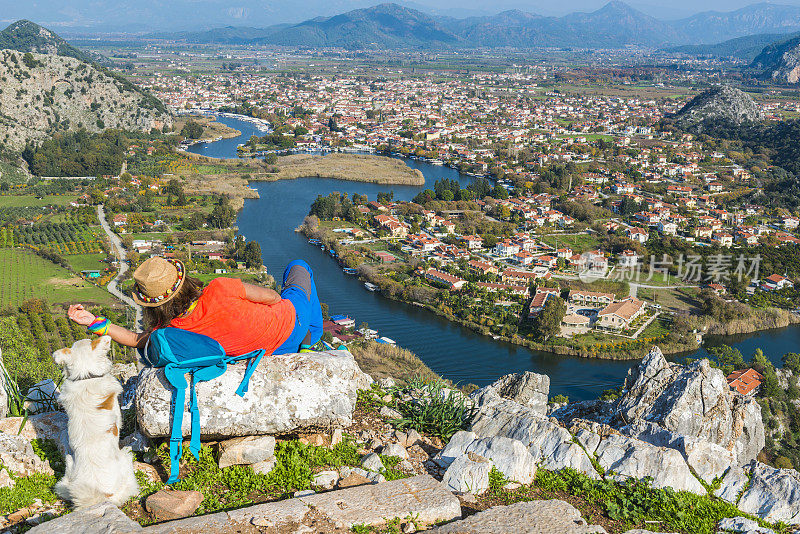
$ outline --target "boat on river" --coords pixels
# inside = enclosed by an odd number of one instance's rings
[[[368,282],[365,282],[364,285],[365,288],[369,291],[373,292],[379,289],[380,288],[376,285]]]
[[[357,273],[357,270],[353,268],[346,267],[342,269],[345,274],[354,275],[358,274]]]

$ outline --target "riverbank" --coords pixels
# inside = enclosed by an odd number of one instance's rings
[[[318,177],[379,184],[421,186],[425,184],[425,178],[419,170],[408,167],[403,161],[383,156],[341,153],[332,153],[327,155],[299,154],[279,157],[276,165],[278,169],[275,179],[294,179],[304,177]]]
[[[226,125],[216,120],[216,117],[205,115],[184,115],[176,118],[173,127],[174,131],[180,132],[188,121],[193,121],[199,124],[203,127],[203,131],[200,137],[192,142],[198,143],[203,142],[213,142],[219,139],[232,139],[242,135],[241,131]]]
[[[222,194],[231,198],[232,205],[237,211],[242,208],[244,198],[259,198],[258,193],[250,186],[251,182],[289,180],[305,177],[321,177],[356,182],[391,185],[415,186],[424,185],[425,179],[420,171],[409,167],[400,160],[379,156],[339,153],[334,153],[323,156],[307,154],[286,156],[279,157],[275,165],[271,165],[257,159],[215,158],[184,151],[178,151],[187,159],[204,167],[211,167],[214,172],[187,172],[179,174],[184,179],[187,190],[203,194]]]

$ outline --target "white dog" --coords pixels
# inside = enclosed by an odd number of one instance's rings
[[[122,424],[120,408],[116,398],[123,391],[119,381],[110,375],[112,364],[107,355],[111,345],[111,337],[103,336],[98,338],[79,340],[69,348],[60,349],[52,354],[56,363],[63,368],[64,379],[58,401],[63,405],[68,416],[68,431],[70,450],[65,459],[65,476],[55,485],[55,492],[64,499],[71,501],[77,510],[104,501],[110,501],[119,507],[139,491],[129,449],[119,450],[119,432]]]

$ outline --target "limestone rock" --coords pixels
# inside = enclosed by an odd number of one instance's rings
[[[183,518],[192,515],[197,509],[203,501],[203,494],[198,491],[179,491],[161,490],[147,497],[145,504],[146,509],[160,520],[171,520]]]
[[[381,483],[386,481],[385,477],[381,473],[367,470],[361,468],[344,466],[339,469],[340,478],[344,479],[350,477],[351,473],[364,478],[369,482],[375,484]]]
[[[150,482],[153,483],[162,482],[161,476],[159,474],[156,468],[152,465],[136,461],[133,461],[133,465],[134,471],[141,471]]]
[[[547,412],[550,380],[548,376],[527,371],[523,373],[510,374],[502,377],[490,385],[474,393],[473,398],[480,399],[490,390],[502,398],[516,402],[531,409],[536,413],[544,416]]]
[[[2,469],[0,472],[0,488],[13,488],[15,485],[15,481],[11,477],[6,469]]]
[[[323,471],[316,474],[312,477],[312,485],[321,487],[326,489],[330,489],[334,487],[339,480],[339,473],[335,471]]]
[[[301,354],[276,355],[263,358],[251,379],[248,392],[241,398],[235,393],[243,376],[246,363],[232,364],[222,376],[211,381],[199,383],[196,388],[200,414],[201,432],[205,438],[223,438],[250,435],[275,434],[315,426],[350,426],[358,390],[367,388],[371,379],[359,369],[349,351],[331,351]],[[137,388],[135,403],[139,425],[143,433],[149,437],[164,437],[170,435],[170,405],[172,389],[164,376],[163,369],[147,369],[142,370]],[[190,434],[190,414],[185,410],[182,429],[184,437]]]
[[[701,479],[710,484],[716,478],[721,476],[732,466],[737,464],[735,454],[719,445],[700,438],[685,436],[667,430],[654,423],[640,421],[632,425],[628,425],[620,429],[624,434],[660,447],[667,447],[677,450],[684,458],[687,463]]]
[[[377,472],[382,472],[385,468],[378,454],[374,453],[370,453],[365,456],[361,461],[361,465],[366,469],[370,471]]]
[[[489,473],[493,465],[491,461],[471,452],[464,455],[457,457],[450,465],[444,475],[442,482],[443,485],[453,492],[472,493],[474,495],[479,495],[485,492],[489,487]]]
[[[386,456],[392,456],[404,459],[408,459],[408,453],[403,445],[396,443],[390,443],[383,448],[382,454]]]
[[[103,502],[62,516],[38,525],[27,532],[31,534],[127,534],[142,531],[142,527],[124,514],[121,510],[109,502]]]
[[[259,463],[274,457],[275,439],[273,436],[245,436],[224,441],[219,444],[219,467],[224,468],[233,465],[249,465]]]
[[[676,120],[681,127],[691,127],[702,128],[705,121],[709,120],[718,121],[722,120],[738,124],[745,122],[762,120],[763,112],[757,103],[747,94],[739,89],[730,86],[720,85],[709,89],[696,96],[685,105],[676,115]]]
[[[57,407],[57,403],[59,391],[57,386],[52,379],[45,379],[35,384],[28,389],[25,398],[24,407],[31,413],[38,413],[50,411],[54,411]]]
[[[338,488],[348,488],[368,484],[372,482],[365,477],[359,474],[354,472],[350,472],[349,474],[341,478],[338,482]]]
[[[523,502],[511,505],[493,507],[473,515],[465,519],[434,528],[430,532],[437,534],[583,534],[607,532],[600,526],[587,524],[578,510],[568,503],[557,500]]]
[[[795,525],[800,524],[800,475],[796,470],[774,468],[755,461],[751,467],[751,483],[739,499],[738,507],[741,511],[758,516],[770,522],[782,521],[786,523]]]
[[[271,457],[263,461],[255,463],[251,465],[252,470],[257,474],[268,474],[273,470],[276,465],[277,461],[275,457]]]
[[[433,460],[446,469],[458,458],[470,452],[491,460],[496,468],[510,480],[528,484],[532,482],[536,472],[536,463],[533,457],[523,443],[517,440],[500,436],[488,438],[480,438],[473,432],[460,431],[453,435],[448,445]]]
[[[29,441],[22,437],[8,434],[0,434],[0,462],[15,475],[20,476],[29,476],[35,473],[43,473],[52,475],[54,473],[48,462],[41,459],[34,451]]]
[[[743,517],[735,517],[733,518],[724,518],[718,523],[717,528],[726,532],[730,532],[738,534],[776,534],[773,530],[765,527],[761,527],[756,521]]]
[[[582,448],[573,442],[572,435],[564,428],[537,413],[535,410],[497,396],[488,399],[480,405],[469,429],[480,437],[488,437],[501,436],[517,440],[527,447],[536,462],[542,462],[543,467],[552,470],[557,470],[570,467],[597,479],[598,475]]]
[[[66,431],[68,419],[66,413],[60,412],[48,412],[29,416],[23,427],[19,429],[25,419],[21,417],[8,417],[0,420],[0,433],[21,436],[29,441],[35,439],[51,439],[55,441],[62,453],[67,450],[68,444],[68,436]]]
[[[749,483],[749,479],[744,469],[740,466],[733,465],[725,475],[721,482],[720,486],[714,493],[715,496],[723,500],[732,504],[736,504],[740,496]]]
[[[764,429],[761,417],[761,408],[754,399],[733,393],[728,386],[722,371],[711,367],[708,360],[703,359],[684,366],[668,363],[658,347],[654,347],[637,367],[633,367],[626,378],[623,394],[620,398],[615,416],[617,422],[630,425],[640,422],[650,422],[679,435],[698,438],[718,445],[734,453],[737,461],[740,465],[754,459],[764,446]]]
[[[398,411],[383,405],[379,411],[379,415],[384,418],[389,419],[398,419],[402,418],[402,414]]]
[[[596,452],[598,462],[608,474],[611,470],[622,478],[630,478],[642,479],[646,477],[653,477],[652,485],[657,488],[670,487],[678,491],[683,490],[702,495],[706,494],[706,490],[690,471],[687,465],[680,454],[673,449],[657,447],[645,442],[619,435],[610,435],[601,441]]]

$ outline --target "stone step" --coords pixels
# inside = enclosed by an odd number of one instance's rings
[[[419,523],[429,524],[461,518],[460,502],[444,486],[429,475],[420,475],[414,477],[378,484],[371,484],[280,501],[260,504],[239,509],[161,523],[144,528],[142,532],[149,534],[212,533],[234,531],[249,532],[248,528],[258,527],[283,532],[313,532],[308,528],[313,524],[325,524],[336,529],[348,530],[354,525],[381,525],[393,519],[412,517]]]
[[[443,534],[576,534],[607,533],[600,525],[588,525],[578,510],[568,503],[558,500],[539,500],[541,501],[522,502],[510,505],[493,507],[462,520],[456,521],[431,530],[430,533]]]
[[[129,518],[118,508],[110,502],[103,502],[68,514],[36,526],[27,532],[35,534],[118,534],[141,533],[143,528],[137,523]]]

